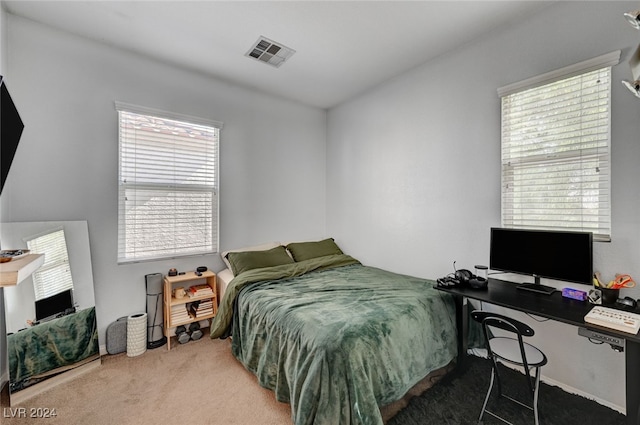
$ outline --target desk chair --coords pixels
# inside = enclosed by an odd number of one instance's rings
[[[478,421],[480,425],[485,412],[506,423],[511,423],[486,409],[494,382],[494,378],[497,378],[498,394],[512,401],[533,411],[535,424],[539,425],[537,402],[540,377],[540,368],[548,362],[544,353],[537,348],[523,341],[523,337],[529,337],[534,335],[534,330],[525,324],[509,317],[494,313],[476,310],[471,313],[473,319],[481,323],[487,344],[488,356],[493,363],[490,383]],[[523,367],[529,392],[532,398],[532,405],[530,406],[502,393],[502,387],[497,366],[497,360]],[[513,333],[516,337],[494,336],[489,328],[498,328]],[[531,377],[531,369],[535,369],[535,377]]]

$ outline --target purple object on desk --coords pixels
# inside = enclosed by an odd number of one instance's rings
[[[562,296],[568,298],[576,299],[577,300],[582,301],[586,300],[588,296],[587,292],[571,288],[563,288],[562,291]]]

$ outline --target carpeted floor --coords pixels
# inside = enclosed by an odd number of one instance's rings
[[[491,361],[471,356],[469,368],[460,374],[449,374],[420,396],[413,398],[407,407],[389,421],[387,425],[465,425],[476,424],[490,380]],[[624,424],[626,417],[618,412],[582,397],[570,394],[557,387],[541,383],[538,400],[540,425],[611,425]],[[495,397],[496,392],[495,384],[488,408],[516,425],[534,423],[531,411],[503,398]],[[527,387],[524,376],[516,371],[500,366],[504,393],[522,401],[527,400]],[[484,419],[484,425],[503,424],[486,413]]]
[[[172,351],[167,351],[166,347],[150,350],[138,357],[127,357],[125,353],[104,357],[100,367],[10,409],[0,409],[0,424],[5,425],[23,425],[40,423],[67,425],[151,425],[155,424],[252,425],[291,425],[290,405],[276,401],[273,392],[259,386],[255,377],[232,356],[228,341],[205,339],[200,341],[172,345]],[[414,397],[404,409],[388,421],[386,425],[470,425],[475,424],[484,399],[490,375],[490,365],[487,360],[471,357],[469,368],[463,374],[448,374],[420,396]],[[566,393],[559,388],[542,384],[540,392],[540,424],[545,425],[615,425],[624,423],[624,415],[586,399]],[[500,399],[500,412],[515,425],[533,424],[532,412]],[[516,388],[520,394],[527,388],[523,376],[511,370],[504,370],[505,389]],[[30,418],[28,413],[42,408],[55,409],[56,417],[46,419]],[[497,420],[487,416],[485,424],[499,424]]]
[[[129,357],[124,353],[103,357],[101,366],[9,409],[0,409],[0,425],[25,425],[36,424],[59,425],[141,425],[174,424],[205,425],[291,425],[290,405],[276,401],[273,392],[261,387],[253,374],[247,371],[231,354],[229,340],[212,340],[206,337],[198,341],[179,344],[174,339],[169,352],[166,346],[150,350],[137,357]],[[46,412],[52,417],[38,418],[39,412]]]

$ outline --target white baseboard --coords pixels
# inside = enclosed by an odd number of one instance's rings
[[[540,378],[542,382],[553,386],[557,386],[567,393],[574,394],[596,402],[626,415],[626,409],[608,401],[601,399],[583,391],[577,389],[568,385],[550,378],[542,374]],[[487,353],[486,349],[479,349],[475,348],[468,350],[468,354],[487,359]],[[523,373],[522,369],[515,367],[517,366],[501,363],[505,366],[518,371],[518,372]]]
[[[590,394],[572,387],[561,382],[556,381],[541,374],[541,381],[546,383],[550,385],[558,386],[559,387],[568,393],[575,394],[596,402],[619,412],[626,415],[626,409],[622,407],[608,401],[601,399]]]

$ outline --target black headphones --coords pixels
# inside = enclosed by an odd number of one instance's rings
[[[455,271],[455,277],[460,283],[464,285],[468,284],[471,279],[475,277],[469,270],[464,269],[460,269]]]
[[[448,287],[467,286],[473,289],[486,289],[488,286],[488,280],[483,277],[474,275],[472,272],[466,269],[458,269],[452,274],[450,274],[442,278],[437,279],[437,286],[442,287]],[[476,268],[486,269],[486,266],[476,266]],[[454,263],[454,270],[455,268],[455,261]]]
[[[463,285],[467,285],[474,289],[483,289],[488,286],[488,282],[485,278],[477,276],[473,274],[468,270],[464,269],[460,269],[455,271],[455,278]]]

